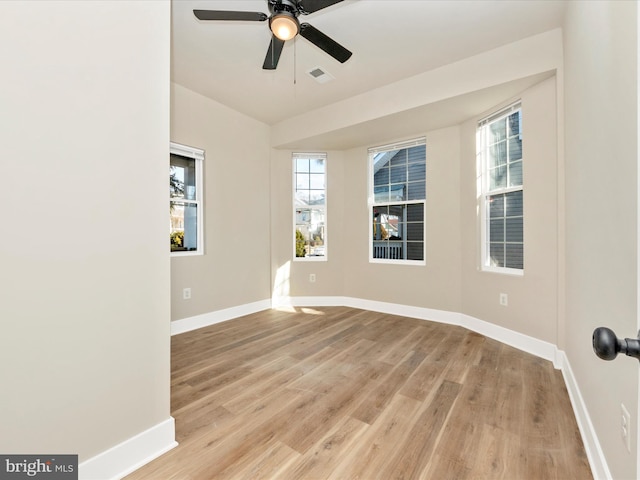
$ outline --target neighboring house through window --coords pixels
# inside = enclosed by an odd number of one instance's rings
[[[204,152],[199,149],[177,144],[172,142],[170,146],[170,168],[169,175],[170,197],[170,247],[172,253],[183,255],[203,253],[203,229],[202,174],[202,165],[204,158]]]
[[[294,260],[325,260],[327,256],[327,236],[326,225],[327,219],[326,200],[326,155],[317,153],[293,153],[294,200],[293,198],[294,215]]]
[[[424,264],[425,256],[425,210],[426,188],[426,143],[424,138],[369,149],[369,172],[370,258],[371,262]]]
[[[480,121],[477,130],[477,150],[480,175],[479,190],[481,205],[481,234],[482,270],[493,271],[505,273],[522,274],[524,267],[524,245],[523,226],[524,220],[523,195],[522,110],[519,102]]]

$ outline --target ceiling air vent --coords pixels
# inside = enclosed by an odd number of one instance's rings
[[[334,77],[321,67],[315,67],[310,70],[306,72],[319,83],[325,83],[334,79]]]

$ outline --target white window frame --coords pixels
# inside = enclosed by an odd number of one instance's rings
[[[292,241],[292,255],[293,261],[308,262],[324,262],[328,261],[329,248],[328,209],[328,159],[326,153],[316,152],[312,153],[306,152],[294,152],[292,155],[292,215],[293,230]],[[296,159],[320,159],[324,160],[324,196],[325,200],[324,205],[316,205],[310,206],[311,209],[323,211],[324,217],[324,235],[323,239],[324,249],[324,256],[314,256],[296,257],[296,232],[297,228],[296,215],[296,210],[301,207],[296,206],[296,190],[297,186],[296,177]]]
[[[478,122],[476,133],[478,184],[478,189],[480,221],[480,271],[518,276],[524,276],[524,269],[496,266],[490,265],[489,243],[488,238],[489,232],[489,216],[488,212],[489,206],[488,197],[496,195],[500,195],[520,191],[524,193],[524,148],[522,154],[523,176],[522,184],[517,186],[505,187],[488,190],[490,181],[488,159],[486,155],[488,144],[488,125],[504,118],[518,111],[522,111],[521,101],[519,100],[510,105],[491,114]],[[523,263],[524,261],[524,230],[523,232]],[[523,230],[525,215],[523,206]]]
[[[188,203],[196,206],[197,215],[196,219],[197,225],[197,231],[196,236],[197,246],[196,250],[184,251],[170,251],[171,257],[195,256],[204,254],[204,224],[203,220],[204,216],[203,187],[203,164],[205,156],[204,150],[193,147],[180,144],[174,142],[170,142],[170,154],[178,155],[194,159],[195,163],[196,179],[195,184],[196,190],[194,199],[179,199],[180,202]]]
[[[418,146],[424,146],[426,151],[426,137],[420,137],[418,138],[396,143],[372,147],[368,149],[368,195],[367,208],[368,242],[368,253],[369,263],[421,266],[426,265],[426,176],[425,179],[425,198],[420,200],[377,202],[375,201],[374,186],[374,164],[373,160],[376,154],[389,151],[403,149]],[[374,207],[379,206],[404,205],[411,204],[423,204],[423,260],[374,258],[373,244],[374,236],[371,219],[371,213]],[[425,159],[425,169],[426,167],[426,157]]]

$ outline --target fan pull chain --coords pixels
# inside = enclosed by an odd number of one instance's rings
[[[293,69],[294,67],[293,84],[296,85],[297,83],[297,35],[294,39],[293,45],[294,51],[294,64]]]

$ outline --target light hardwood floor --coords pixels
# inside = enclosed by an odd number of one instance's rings
[[[343,307],[297,308],[295,312],[270,310],[172,337],[172,414],[176,421],[178,447],[129,476],[127,480],[230,479],[310,480],[321,479],[563,479],[588,479],[592,477],[561,373],[546,361],[459,327]]]

